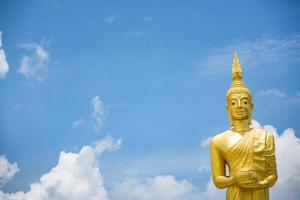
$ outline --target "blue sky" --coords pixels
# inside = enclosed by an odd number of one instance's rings
[[[203,140],[229,128],[229,124],[225,108],[225,94],[231,83],[230,72],[234,49],[238,52],[244,72],[244,79],[253,94],[254,102],[254,119],[264,125],[269,124],[277,128],[279,134],[291,127],[298,138],[300,130],[300,81],[299,77],[300,53],[300,4],[296,1],[214,1],[145,1],[141,0],[123,1],[13,1],[0,1],[0,27],[3,51],[6,57],[5,61],[9,66],[9,71],[1,73],[0,86],[0,155],[5,155],[9,162],[18,164],[19,172],[1,188],[4,192],[28,191],[31,182],[37,182],[41,176],[56,166],[60,152],[78,152],[83,146],[92,144],[108,135],[115,139],[122,138],[122,145],[118,151],[103,154],[99,159],[105,187],[108,191],[128,177],[134,177],[139,180],[160,175],[171,175],[177,180],[187,180],[199,190],[204,190],[210,178],[208,166],[208,148],[200,145]]]

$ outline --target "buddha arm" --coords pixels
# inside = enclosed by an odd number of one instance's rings
[[[275,183],[277,179],[276,159],[275,156],[275,144],[273,135],[271,133],[267,133],[266,146],[266,159],[267,173],[267,177],[261,181],[260,182],[261,187],[272,187]]]
[[[226,178],[225,165],[225,161],[214,139],[212,139],[210,144],[210,148],[211,166],[212,175],[215,186],[221,189],[224,188],[228,187],[234,184],[235,184],[235,179],[233,176],[227,177]]]

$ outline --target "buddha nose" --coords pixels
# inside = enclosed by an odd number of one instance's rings
[[[238,99],[238,107],[242,106],[241,105],[241,101],[242,100]]]

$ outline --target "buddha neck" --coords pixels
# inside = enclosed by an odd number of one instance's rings
[[[234,131],[242,134],[250,130],[250,129],[249,125],[248,120],[237,120],[232,122],[234,123],[232,124],[233,126],[232,130]]]

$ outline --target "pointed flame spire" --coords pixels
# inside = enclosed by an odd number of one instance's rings
[[[239,61],[238,55],[236,51],[235,51],[233,60],[232,69],[232,79],[235,80],[241,80],[242,78],[242,69],[240,64]]]

